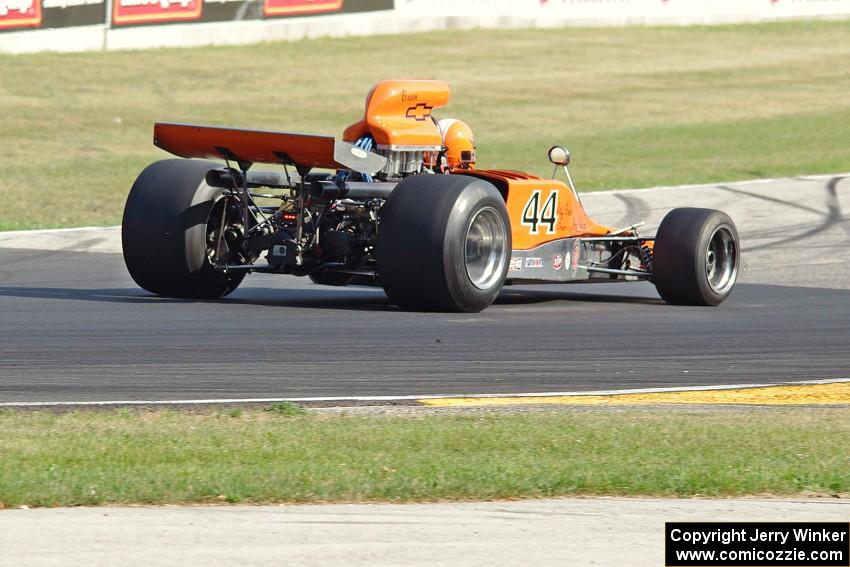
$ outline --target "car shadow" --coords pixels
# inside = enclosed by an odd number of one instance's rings
[[[321,309],[363,311],[402,311],[390,302],[387,297],[377,290],[349,288],[343,290],[335,288],[308,290],[253,287],[239,290],[229,297],[218,299],[188,299],[160,297],[140,289],[126,288],[79,288],[57,287],[0,286],[0,297],[64,300],[130,304],[188,304],[192,303]],[[495,303],[497,306],[534,305],[558,302],[648,304],[663,304],[661,299],[642,296],[571,292],[565,291],[505,288]]]
[[[632,295],[623,295],[593,292],[589,288],[594,284],[585,284],[583,287],[592,293],[553,290],[519,289],[504,288],[495,305],[522,305],[546,303],[561,301],[584,303],[608,303],[656,305],[666,304],[660,297],[651,297]]]

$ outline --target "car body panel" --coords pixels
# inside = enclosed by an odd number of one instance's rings
[[[444,81],[424,80],[386,80],[378,83],[372,88],[367,96],[365,114],[362,120],[350,126],[344,131],[343,140],[352,142],[365,135],[372,135],[379,149],[416,148],[425,151],[440,151],[442,144],[442,135],[432,116],[433,109],[445,106],[450,98],[450,88]]]
[[[613,232],[612,228],[596,223],[588,216],[581,203],[567,185],[560,181],[551,179],[543,179],[523,172],[495,170],[458,170],[453,173],[474,176],[489,181],[499,188],[505,199],[511,224],[513,246],[513,250],[529,250],[553,241],[578,236],[603,236]]]

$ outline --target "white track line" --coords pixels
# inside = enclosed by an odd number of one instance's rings
[[[28,235],[51,234],[56,234],[80,232],[91,231],[103,231],[120,229],[121,225],[117,225],[113,226],[92,226],[65,228],[33,229],[5,231],[0,231],[0,236],[7,235]]]
[[[738,384],[705,386],[584,391],[483,394],[455,394],[435,395],[431,394],[396,396],[347,396],[313,397],[201,399],[166,400],[136,400],[37,402],[0,402],[0,408],[52,407],[75,406],[146,406],[203,405],[290,402],[378,402],[411,401],[433,399],[474,398],[523,398],[546,397],[595,396],[654,393],[703,391],[774,387],[779,386],[815,385],[850,382],[850,378],[812,380],[762,384]]]

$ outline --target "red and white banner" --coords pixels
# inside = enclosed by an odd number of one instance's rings
[[[263,12],[265,16],[283,16],[316,14],[341,11],[343,4],[343,0],[264,0],[263,7]]]
[[[121,25],[147,23],[164,23],[190,21],[199,19],[202,13],[203,5],[203,0],[113,0],[112,23],[116,25]]]
[[[42,18],[42,11],[41,0],[0,0],[0,30],[18,28],[37,27],[41,24]]]

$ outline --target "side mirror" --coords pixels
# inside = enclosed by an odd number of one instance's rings
[[[557,166],[566,166],[570,164],[571,156],[570,151],[561,146],[552,146],[548,151],[548,158],[550,162]]]
[[[555,166],[551,177],[555,180],[555,176],[559,167],[563,167],[568,183],[568,185],[575,199],[580,203],[580,199],[576,190],[569,171],[568,166],[571,160],[571,153],[565,148],[561,146],[555,145],[548,150],[548,160]]]

